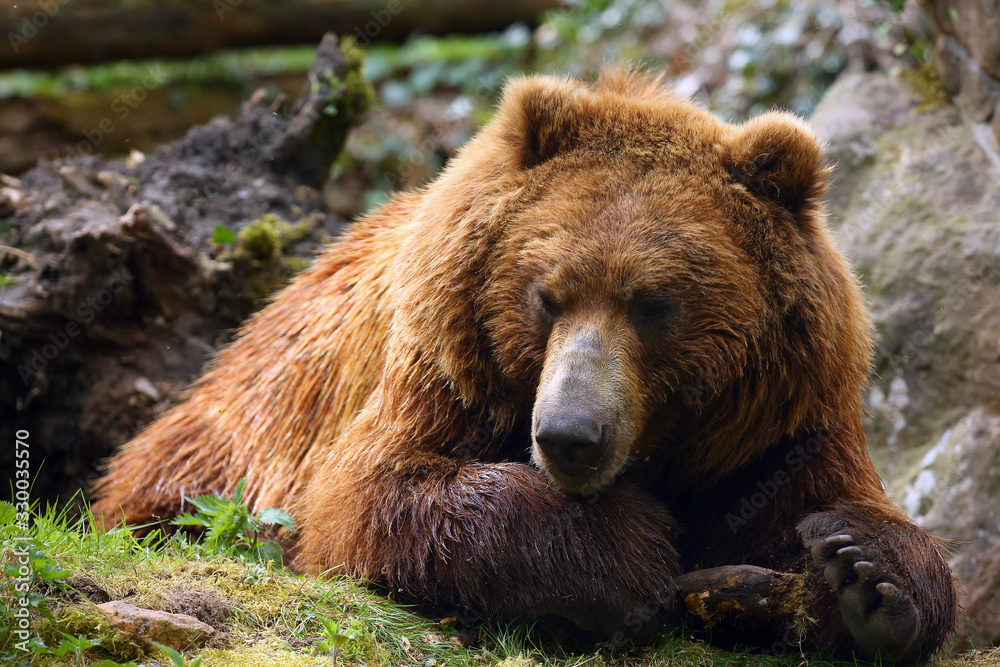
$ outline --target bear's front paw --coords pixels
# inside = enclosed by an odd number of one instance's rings
[[[826,580],[838,597],[842,617],[858,647],[872,657],[879,656],[885,661],[896,662],[913,658],[909,654],[919,636],[920,618],[912,599],[884,574],[877,562],[865,557],[864,551],[850,534],[838,534],[819,541],[811,548],[812,558],[822,570]]]

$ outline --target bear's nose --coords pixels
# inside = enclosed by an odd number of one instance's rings
[[[563,414],[551,414],[541,416],[536,423],[535,440],[547,460],[573,476],[586,474],[587,469],[595,466],[603,457],[606,447],[606,428],[591,419],[581,415]]]

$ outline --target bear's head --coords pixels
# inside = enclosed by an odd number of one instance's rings
[[[532,460],[566,491],[585,492],[607,484],[632,461],[649,461],[697,475],[722,476],[785,437],[858,419],[860,390],[868,374],[869,324],[856,281],[826,229],[820,196],[827,176],[819,143],[804,123],[789,114],[772,112],[740,125],[728,124],[665,91],[655,77],[613,70],[592,86],[568,79],[533,77],[509,83],[496,118],[462,153],[426,195],[411,234],[412,256],[430,253],[436,258],[421,269],[428,286],[448,293],[432,303],[410,305],[410,331],[432,332],[426,348],[468,404],[509,401],[508,414],[530,414]]]

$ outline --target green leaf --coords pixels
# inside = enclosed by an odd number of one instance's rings
[[[173,518],[170,522],[172,525],[185,526],[206,526],[210,523],[203,517],[185,512],[185,514],[179,515]]]
[[[95,646],[99,645],[99,642],[93,641],[83,636],[74,636],[64,632],[59,632],[64,637],[57,647],[40,650],[39,652],[54,655],[60,658],[64,657],[71,652],[84,651]]]
[[[266,541],[258,545],[257,552],[260,562],[264,563],[271,561],[280,566],[282,564],[283,550],[279,544],[273,541]]]
[[[322,616],[319,619],[323,626],[323,632],[324,636],[329,643],[338,649],[346,645],[353,638],[353,634],[349,634],[341,631],[339,622]]]
[[[244,491],[246,483],[246,478],[245,476],[239,480],[235,487],[232,502],[237,505],[241,505],[243,503],[243,499]]]
[[[214,516],[224,511],[232,506],[232,501],[227,500],[214,495],[204,495],[188,500],[195,508],[202,512],[211,516]]]
[[[294,518],[288,513],[283,510],[274,508],[265,508],[260,512],[259,517],[261,523],[265,525],[280,525],[290,532],[296,531],[296,523]]]
[[[221,225],[215,226],[213,231],[212,242],[216,244],[231,244],[235,242],[236,236],[235,232]]]
[[[176,667],[185,667],[183,656],[177,650],[152,640],[150,643],[166,653],[170,658]]]
[[[42,594],[38,593],[30,593],[27,597],[30,606],[36,607],[43,602],[49,599],[48,597]]]
[[[12,503],[5,501],[0,501],[0,525],[7,526],[15,523],[17,513],[15,507]]]

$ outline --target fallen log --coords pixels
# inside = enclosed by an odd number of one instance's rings
[[[301,95],[295,105],[255,93],[235,118],[219,117],[149,154],[133,152],[125,162],[93,155],[45,162],[15,178],[0,175],[0,408],[0,424],[31,433],[47,463],[33,477],[33,496],[45,501],[68,496],[97,475],[97,463],[161,411],[178,401],[181,391],[201,373],[204,362],[265,299],[311,261],[315,250],[342,230],[343,220],[328,211],[319,189],[352,124],[358,120],[372,96],[361,78],[359,49],[342,49],[332,34],[323,40]],[[0,453],[0,468],[13,468],[12,449]]]
[[[508,0],[504,2],[480,3],[461,0],[212,0],[179,0],[172,2],[141,2],[114,0],[33,0],[0,3],[0,32],[10,48],[0,49],[0,68],[44,67],[122,59],[191,56],[218,49],[266,45],[314,43],[327,31],[354,37],[362,46],[373,40],[399,40],[415,31],[432,34],[485,32],[499,30],[517,21],[533,22],[544,12],[561,6],[560,0]]]

